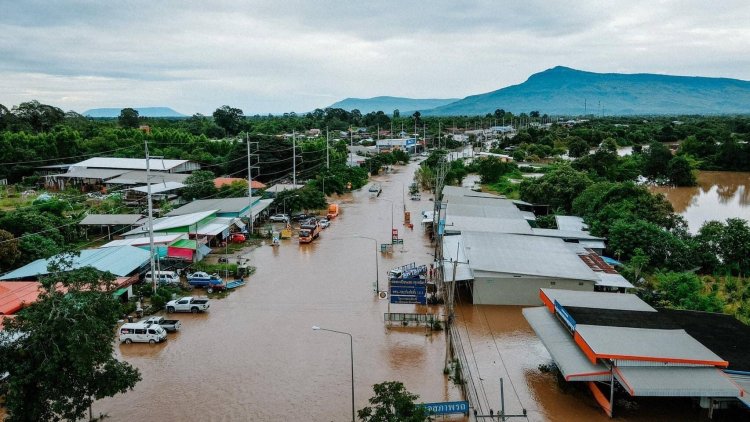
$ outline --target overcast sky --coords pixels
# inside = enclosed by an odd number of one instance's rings
[[[246,115],[311,110],[347,97],[368,97],[386,95],[425,98],[464,97],[523,82],[529,75],[558,65],[599,72],[656,73],[750,79],[750,0],[696,1],[686,0],[568,1],[528,0],[523,2],[435,0],[427,1],[218,1],[164,0],[92,1],[0,0],[0,103],[9,106],[34,99],[79,113],[94,107],[169,106],[184,114],[205,113],[225,104],[243,109]]]

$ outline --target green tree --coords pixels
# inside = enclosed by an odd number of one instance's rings
[[[521,198],[526,201],[538,204],[547,204],[554,210],[562,210],[567,213],[571,210],[573,200],[592,183],[586,174],[575,170],[568,165],[561,165],[538,179],[530,180],[525,180],[521,183],[520,190]]]
[[[12,112],[19,124],[27,127],[35,132],[45,132],[50,130],[55,126],[63,122],[65,114],[61,109],[50,105],[42,104],[35,100],[29,102],[25,102],[13,107]]]
[[[589,153],[589,146],[587,142],[582,139],[578,137],[575,137],[568,142],[568,156],[575,158],[581,157]]]
[[[193,173],[185,179],[185,186],[183,189],[183,194],[185,198],[192,199],[200,199],[215,195],[218,192],[214,184],[215,176],[213,172],[205,170],[200,170]]]
[[[668,306],[682,309],[712,312],[723,312],[724,302],[716,296],[714,292],[704,293],[705,286],[701,279],[695,274],[690,272],[669,272],[656,274],[656,287],[663,295],[664,300]]]
[[[694,186],[696,183],[696,178],[692,170],[693,170],[691,165],[687,158],[683,156],[676,156],[669,161],[667,168],[666,174],[669,180],[673,185],[680,186]]]
[[[19,242],[13,235],[13,234],[5,230],[0,229],[0,271],[6,271],[11,269],[14,263],[19,257],[21,253],[19,249]]]
[[[244,115],[242,110],[238,108],[233,108],[227,105],[225,105],[213,111],[213,117],[216,124],[225,130],[228,135],[233,135],[239,132],[241,123],[244,118]]]
[[[750,274],[750,228],[747,221],[739,218],[731,218],[726,220],[726,225],[721,235],[719,249],[720,255],[723,262],[728,268],[745,275]]]
[[[366,422],[422,422],[431,420],[429,413],[426,408],[415,403],[419,396],[411,393],[405,389],[403,383],[395,381],[390,381],[373,385],[375,395],[368,400],[371,405],[357,411],[357,415],[360,419]]]
[[[43,290],[36,303],[20,312],[15,319],[5,322],[4,335],[14,340],[0,342],[0,373],[9,373],[4,389],[4,405],[8,413],[7,422],[62,420],[75,421],[81,419],[94,401],[132,389],[141,378],[139,372],[127,363],[119,361],[113,356],[114,343],[112,338],[119,316],[119,305],[112,295],[114,277],[109,273],[102,273],[90,267],[69,272],[69,256],[50,267],[51,275],[42,279]],[[65,293],[56,288],[60,284],[66,288]]]
[[[647,151],[643,153],[644,158],[642,171],[643,175],[651,179],[655,179],[666,176],[669,162],[673,159],[672,154],[668,147],[659,142],[651,142]]]
[[[118,118],[118,122],[121,127],[128,128],[139,128],[139,112],[131,107],[122,109]]]

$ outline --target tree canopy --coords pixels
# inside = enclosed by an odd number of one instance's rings
[[[365,422],[422,422],[431,420],[429,413],[426,408],[415,403],[419,396],[411,393],[405,389],[403,383],[396,381],[390,381],[373,385],[375,395],[369,399],[370,406],[365,407],[357,412],[357,416]]]

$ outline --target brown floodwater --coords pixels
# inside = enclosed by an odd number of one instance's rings
[[[378,255],[380,287],[384,290],[386,270],[409,262],[430,263],[431,244],[419,226],[419,211],[433,207],[426,194],[421,201],[404,200],[404,191],[412,181],[415,164],[405,167],[395,167],[396,173],[375,178],[384,185],[381,198],[370,199],[366,189],[337,199],[342,205],[342,213],[314,244],[299,246],[295,240],[283,240],[281,247],[262,246],[247,254],[258,269],[246,285],[220,300],[213,300],[210,312],[201,315],[181,314],[182,332],[169,335],[169,341],[160,345],[116,345],[118,355],[141,370],[143,379],[132,391],[95,403],[94,414],[104,413],[113,421],[200,420],[215,421],[345,421],[351,419],[350,366],[348,336],[310,329],[314,325],[353,334],[356,409],[366,406],[374,383],[398,379],[426,402],[462,400],[460,390],[442,373],[445,355],[445,332],[432,333],[423,328],[385,328],[382,317],[389,305],[374,295],[375,259]],[[521,315],[521,307],[499,306],[472,306],[465,295],[459,297],[463,302],[456,307],[456,319],[464,348],[469,356],[471,375],[484,409],[499,409],[499,377],[505,378],[506,413],[519,413],[525,407],[529,417],[510,420],[549,421],[608,421],[588,392],[561,388],[551,374],[540,371],[538,365],[551,363],[549,354]],[[661,400],[615,407],[617,421],[704,421],[686,400]],[[374,245],[390,241],[391,204],[393,200],[393,221],[405,243],[390,255],[376,254]],[[443,312],[440,306],[392,305],[391,312]],[[404,202],[416,223],[413,230],[404,230],[401,211]],[[356,235],[369,236],[378,241],[350,237]]]
[[[734,217],[750,219],[750,172],[700,171],[697,177],[698,186],[690,187],[651,187],[652,191],[664,194],[674,208],[675,212],[681,215],[686,219],[691,233],[696,233],[704,222],[712,220],[718,220],[722,221]]]

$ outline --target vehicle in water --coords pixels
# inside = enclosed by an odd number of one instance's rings
[[[301,223],[299,234],[299,244],[311,243],[313,240],[317,239],[322,229],[320,224],[315,218],[311,218],[306,220]]]
[[[340,210],[339,208],[339,204],[330,204],[328,208],[327,214],[326,217],[329,221],[335,218],[339,215]]]
[[[269,217],[269,221],[274,222],[282,222],[286,223],[289,222],[289,216],[285,214],[276,214]]]
[[[183,297],[169,302],[165,306],[168,313],[181,312],[186,312],[197,313],[206,311],[210,306],[209,300],[205,298],[187,297]]]
[[[180,329],[182,323],[178,320],[168,320],[161,316],[153,316],[142,321],[140,321],[148,326],[154,325],[155,326],[159,326],[168,332],[174,332]]]
[[[369,189],[368,190],[370,194],[370,197],[373,198],[377,197],[381,194],[382,190],[382,187],[380,183],[373,183]]]
[[[178,274],[174,271],[155,271],[156,276],[155,278],[158,284],[177,285],[180,283],[180,278]],[[155,281],[151,271],[147,271],[145,275],[144,281],[150,284]]]
[[[205,288],[207,292],[211,293],[215,290],[222,290],[226,288],[225,284],[223,279],[216,274],[209,274],[205,272],[200,271],[188,275],[187,278],[188,284],[194,287],[198,287]]]
[[[119,340],[127,344],[135,342],[147,342],[152,344],[159,343],[167,340],[167,332],[161,326],[140,322],[138,323],[126,323],[121,326],[119,332]]]
[[[324,218],[320,220],[319,223],[322,229],[325,229],[330,226],[330,222],[329,219],[325,218]]]

